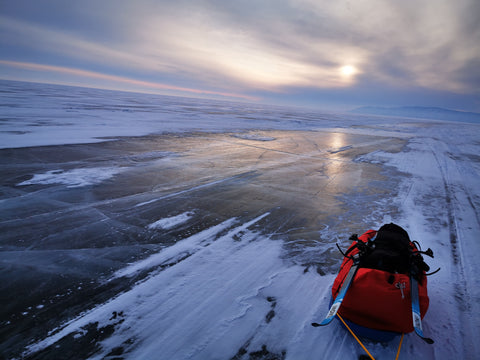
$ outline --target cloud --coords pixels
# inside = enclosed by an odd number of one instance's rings
[[[328,35],[337,40],[340,46],[346,42],[353,42],[366,51],[368,59],[365,70],[369,77],[394,86],[418,86],[435,89],[439,86],[452,91],[470,91],[471,89],[467,84],[459,83],[453,75],[465,63],[480,56],[480,44],[475,40],[479,34],[479,23],[480,12],[476,13],[476,27],[474,21],[470,21],[470,31],[466,32],[463,24],[464,18],[473,16],[471,12],[475,6],[473,1],[464,1],[454,2],[446,0],[430,1],[408,1],[396,2],[377,0],[371,0],[359,2],[339,1],[326,3],[309,0],[297,0],[297,5],[315,12],[317,19],[327,15],[327,23],[330,30]]]
[[[350,65],[358,69],[357,76],[395,87],[417,86],[434,89],[439,87],[456,92],[478,91],[478,85],[463,81],[459,74],[467,63],[471,63],[480,58],[479,32],[480,16],[475,1],[425,0],[394,2],[371,0],[359,2],[340,0],[334,2],[313,0],[265,1],[236,2],[214,1],[182,1],[177,5],[170,5],[167,12],[157,12],[144,16],[145,24],[137,29],[147,41],[142,46],[149,46],[153,40],[161,51],[153,53],[156,58],[165,58],[165,53],[169,53],[173,62],[184,68],[193,69],[193,75],[217,83],[225,79],[246,88],[263,89],[280,91],[293,87],[335,88],[355,85],[357,78],[344,79],[338,70],[341,66]]]
[[[302,58],[285,48],[277,47],[264,39],[258,33],[227,26],[211,18],[198,16],[186,19],[169,19],[163,18],[153,19],[144,27],[138,30],[143,32],[139,37],[147,37],[150,33],[149,42],[141,45],[140,52],[144,54],[153,43],[152,56],[158,58],[170,57],[170,61],[197,72],[196,76],[200,77],[207,81],[217,82],[226,79],[244,88],[264,89],[274,91],[290,86],[339,87],[349,85],[337,69],[342,65],[360,62],[363,52],[353,46],[338,49],[334,44],[326,42],[313,46],[321,56],[321,61]]]
[[[144,73],[164,73],[170,75],[175,74],[181,78],[211,87],[235,88],[278,91],[291,86],[321,87],[323,88],[348,86],[354,78],[346,79],[338,70],[341,65],[356,65],[361,55],[361,51],[353,46],[340,49],[332,43],[314,44],[314,52],[324,54],[313,62],[290,51],[287,47],[280,47],[261,36],[260,29],[234,26],[225,22],[226,17],[194,6],[186,8],[170,6],[162,11],[150,13],[143,13],[144,9],[133,10],[132,18],[143,19],[140,26],[127,23],[114,25],[122,28],[122,33],[130,33],[123,41],[113,41],[109,44],[98,43],[93,39],[85,39],[81,34],[53,29],[45,25],[35,25],[18,20],[1,18],[5,34],[10,33],[11,42],[43,52],[47,51],[56,55],[84,61],[90,66],[94,63],[117,68],[131,68],[140,69]],[[291,36],[278,28],[278,36]],[[129,27],[130,31],[126,31],[125,26]]]
[[[121,83],[145,89],[170,90],[178,92],[190,93],[200,95],[210,95],[254,101],[259,99],[251,96],[240,94],[224,92],[213,91],[191,88],[180,87],[171,85],[154,82],[138,80],[125,77],[112,75],[79,69],[73,68],[40,64],[31,63],[0,60],[0,64],[9,67],[15,67],[20,69],[71,75],[75,77],[82,77],[86,78],[104,80],[117,83]]]
[[[459,93],[479,90],[477,65],[480,57],[479,6],[475,0],[406,0],[401,2],[378,0],[353,1],[289,0],[253,0],[235,1],[213,0],[189,0],[165,1],[139,0],[133,3],[123,0],[102,2],[86,0],[72,9],[63,2],[52,2],[60,18],[72,20],[72,27],[67,20],[56,22],[42,13],[45,18],[3,16],[0,20],[1,41],[9,48],[23,47],[31,52],[29,61],[18,57],[17,61],[45,63],[55,57],[55,64],[69,64],[111,74],[124,72],[160,83],[187,88],[202,88],[219,92],[287,92],[293,89],[338,89],[375,83],[394,88],[422,87],[428,89],[440,88]],[[342,66],[353,66],[357,71],[345,77],[340,70]]]

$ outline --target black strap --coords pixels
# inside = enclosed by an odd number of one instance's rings
[[[341,254],[345,257],[352,260],[353,256],[349,255],[354,249],[358,249],[359,251],[359,258],[363,258],[362,257],[370,252],[373,246],[373,242],[369,240],[368,243],[366,243],[359,239],[357,234],[352,234],[349,239],[349,240],[356,241],[356,243],[354,246],[350,246],[348,250],[345,252],[342,251],[338,244],[338,242],[336,245]]]

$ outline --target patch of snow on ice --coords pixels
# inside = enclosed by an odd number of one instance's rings
[[[329,153],[334,154],[348,150],[353,148],[353,146],[352,145],[348,145],[346,146],[345,146],[338,148],[333,149],[328,151]]]
[[[178,154],[174,152],[168,151],[148,151],[150,152],[145,152],[137,154],[131,156],[131,159],[135,161],[141,161],[152,160],[161,159],[167,157],[179,156],[178,155]]]
[[[267,142],[268,141],[272,141],[276,140],[276,138],[267,136],[263,136],[259,134],[234,134],[233,137],[242,139],[246,140],[261,141]]]
[[[161,219],[147,226],[149,230],[150,229],[164,229],[168,230],[189,220],[194,214],[193,212],[186,212],[184,213],[170,217]]]
[[[60,169],[58,170],[51,170],[41,174],[36,174],[30,179],[17,184],[17,186],[22,186],[38,184],[44,185],[57,184],[63,184],[70,188],[79,187],[98,184],[108,179],[121,172],[123,169],[116,167],[98,167],[96,168],[81,168],[65,171]]]
[[[222,231],[227,229],[233,225],[236,220],[234,219],[229,219],[220,224],[207,229],[176,243],[176,244],[166,248],[162,251],[143,260],[131,264],[125,268],[121,269],[114,274],[113,278],[116,278],[126,276],[130,276],[141,270],[147,269],[167,263],[174,263],[198,250],[200,248],[207,245],[214,240],[215,236]]]

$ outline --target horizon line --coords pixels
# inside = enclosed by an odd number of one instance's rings
[[[27,62],[4,60],[0,59],[0,64],[21,69],[45,72],[52,72],[90,78],[110,81],[143,87],[161,90],[167,90],[191,93],[201,95],[212,95],[230,98],[244,99],[250,101],[258,102],[260,98],[248,95],[234,93],[183,87],[162,83],[134,79],[127,77],[102,73],[93,71],[76,68],[52,65]]]

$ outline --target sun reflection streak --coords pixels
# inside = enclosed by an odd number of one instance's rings
[[[346,142],[344,133],[338,133],[336,132],[331,134],[330,138],[328,140],[327,145],[330,149],[329,152],[332,156],[331,159],[326,162],[325,169],[325,173],[330,180],[330,182],[334,182],[338,181],[337,176],[342,173],[342,167],[344,163],[337,154],[341,151],[348,146]]]
[[[336,151],[345,146],[346,146],[345,138],[345,134],[343,133],[332,133],[330,138],[329,145],[332,149],[332,151]]]

